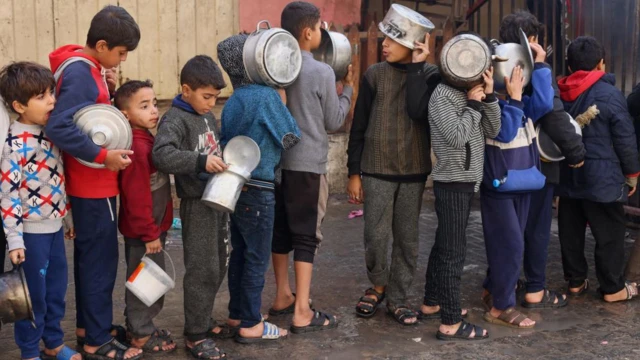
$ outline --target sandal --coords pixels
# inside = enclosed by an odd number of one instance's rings
[[[564,307],[568,305],[568,301],[566,297],[554,291],[545,289],[543,297],[540,302],[533,303],[523,300],[521,304],[524,308],[535,309],[555,309]]]
[[[220,340],[234,338],[238,333],[240,326],[231,326],[225,323],[221,324],[215,325],[221,329],[218,333],[213,331],[213,328],[207,332],[207,337],[216,340]]]
[[[110,332],[111,333],[116,332],[116,334],[112,336],[121,343],[126,344],[129,342],[126,329],[122,326],[118,325],[111,325]],[[86,337],[77,336],[77,345],[82,348],[85,344],[86,342]]]
[[[155,353],[168,353],[173,351],[176,349],[175,345],[172,349],[164,350],[163,347],[168,346],[174,344],[174,342],[169,331],[157,329],[149,338],[145,344],[141,348],[144,352]]]
[[[481,327],[467,322],[463,320],[461,324],[456,333],[451,335],[443,333],[438,330],[436,337],[437,339],[445,341],[452,341],[459,340],[474,341],[488,339],[489,335],[488,331],[484,336],[483,334],[485,329]],[[475,331],[474,337],[470,337],[471,333]]]
[[[493,306],[492,295],[489,293],[487,293],[481,297],[482,304],[486,311],[490,311]]]
[[[385,294],[377,292],[374,288],[370,288],[365,291],[365,295],[360,298],[358,303],[355,308],[356,314],[361,317],[368,318],[374,316],[377,311],[379,305],[383,302],[385,298]],[[370,296],[375,296],[376,299],[369,297]],[[359,304],[363,302],[365,304]]]
[[[429,313],[429,314],[422,312],[420,309],[416,311],[418,320],[433,320],[440,319],[441,317],[441,309],[433,313]],[[461,310],[467,310],[467,312],[463,313],[461,313],[461,318],[467,318],[470,310],[464,309]]]
[[[314,310],[314,315],[311,320],[310,324],[306,326],[299,326],[291,325],[290,329],[292,333],[299,334],[307,333],[325,330],[337,328],[338,322],[335,316],[330,314],[319,311]],[[324,324],[326,319],[330,322],[326,325]]]
[[[110,341],[104,344],[96,350],[94,354],[83,351],[83,359],[88,360],[137,360],[143,357],[143,353],[133,356],[129,358],[125,358],[125,352],[131,348],[121,343],[117,339],[113,338]],[[108,356],[112,351],[116,351],[113,357]]]
[[[266,342],[270,342],[276,340],[283,339],[287,337],[287,335],[281,335],[279,327],[271,323],[265,321],[263,322],[264,326],[262,336],[257,338],[251,338],[243,337],[239,334],[235,337],[235,341],[242,344],[252,344]]]
[[[45,360],[68,360],[72,359],[73,355],[80,354],[67,346],[65,346],[54,356],[48,355],[43,351],[40,352],[40,358],[38,359]]]
[[[587,279],[586,278],[581,286],[579,291],[575,292],[574,292],[570,290],[570,286],[568,286],[567,293],[568,295],[573,297],[577,297],[585,293],[589,288],[589,280]]]
[[[520,324],[525,320],[529,318],[523,314],[512,307],[505,310],[497,317],[495,317],[488,312],[485,313],[483,317],[485,321],[498,325],[500,325],[518,329],[529,329],[534,327],[536,325],[520,326]]]
[[[269,309],[268,314],[271,316],[279,316],[284,315],[293,314],[295,309],[295,299],[296,295],[297,294],[293,293],[292,294],[294,297],[294,302],[285,308],[278,310],[271,308]],[[311,299],[309,299],[309,305],[311,309],[312,303],[313,303]]]
[[[186,346],[187,351],[194,357],[198,359],[216,360],[219,359],[226,358],[226,354],[224,351],[217,347],[216,343],[211,339],[208,338],[200,343],[192,347]]]
[[[611,301],[604,300],[604,293],[602,293],[602,298],[605,302],[609,303],[613,303],[623,301],[627,301],[638,296],[639,292],[639,289],[637,283],[633,282],[625,282],[625,288],[627,292],[627,296],[626,299]]]
[[[408,326],[416,325],[418,323],[417,319],[418,315],[417,313],[409,308],[405,305],[396,306],[388,304],[387,306],[388,314],[394,318],[398,322],[403,325]],[[416,321],[411,323],[404,320],[416,317]]]

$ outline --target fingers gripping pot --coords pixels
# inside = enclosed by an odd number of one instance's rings
[[[529,43],[525,33],[520,28],[520,44],[514,43],[510,43],[502,44],[495,39],[491,41],[494,53],[494,59],[500,59],[504,61],[494,61],[494,87],[497,92],[504,93],[506,89],[505,77],[510,78],[514,68],[519,65],[523,70],[524,84],[525,87],[531,79],[532,73],[534,66],[534,61]]]
[[[33,312],[31,300],[25,276],[21,266],[16,266],[13,270],[0,275],[0,326],[9,323],[14,323],[21,320],[29,320],[33,323],[35,319]]]
[[[276,87],[285,87],[293,83],[297,78],[300,72],[302,63],[302,55],[297,41],[290,33],[283,29],[279,28],[272,28],[267,20],[263,20],[258,23],[256,32],[252,33],[247,39],[243,48],[243,61],[247,75],[251,81],[260,84]],[[261,28],[262,24],[266,24],[266,28]]]
[[[321,42],[319,48],[313,51],[313,55],[316,60],[323,62],[331,66],[334,71],[337,81],[342,79],[348,74],[348,67],[351,63],[352,53],[351,45],[347,37],[340,33],[328,30],[328,26],[326,22],[324,22],[324,28],[321,28]]]
[[[245,183],[250,180],[251,172],[256,168],[260,161],[261,155],[260,149],[256,143],[250,138],[245,136],[238,136],[231,139],[227,144],[223,152],[223,159],[229,166],[226,171],[216,174],[209,179],[206,186],[201,200],[211,207],[222,212],[229,212],[233,213],[242,189]]]
[[[441,51],[440,60],[440,64],[441,74],[449,84],[461,88],[470,88],[483,82],[483,74],[491,65],[492,56],[488,45],[480,37],[470,34],[462,34],[454,37],[447,42]]]
[[[423,42],[426,34],[431,32],[435,27],[433,23],[421,14],[404,6],[397,4],[393,4],[382,21],[378,26],[381,32],[390,38],[413,51],[415,41]]]
[[[78,111],[74,116],[73,120],[76,125],[83,132],[97,145],[109,150],[128,150],[131,148],[133,136],[130,124],[123,114],[113,106],[102,104],[97,104],[85,107]],[[97,168],[104,168],[105,165],[87,161],[77,158],[77,160],[88,167]]]

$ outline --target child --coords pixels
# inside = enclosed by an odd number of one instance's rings
[[[288,150],[300,141],[300,133],[295,121],[287,109],[276,90],[267,86],[252,84],[246,75],[242,59],[244,44],[248,35],[234,35],[218,44],[219,61],[224,70],[229,74],[234,90],[233,94],[226,103],[222,114],[221,137],[223,144],[240,135],[248,136],[259,145],[261,152],[260,162],[243,189],[236,205],[236,210],[231,216],[231,241],[233,249],[230,256],[228,280],[230,297],[229,306],[229,326],[240,327],[236,339],[239,343],[251,343],[276,340],[287,335],[287,331],[262,320],[261,309],[261,296],[270,255],[273,232],[275,201],[274,189],[275,169],[280,161],[282,150]]]
[[[417,314],[407,306],[407,295],[415,273],[418,251],[418,223],[425,183],[431,170],[429,135],[427,121],[412,121],[406,109],[408,88],[404,84],[411,77],[407,74],[413,58],[412,50],[394,41],[393,34],[387,34],[383,44],[383,52],[387,61],[372,65],[365,71],[357,101],[348,147],[349,198],[356,202],[364,202],[364,237],[366,266],[369,279],[373,287],[367,290],[356,306],[356,313],[363,317],[372,317],[386,296],[389,314],[403,325],[412,325],[417,323]],[[437,73],[437,66],[423,63],[427,53],[414,71],[422,75],[422,80],[431,83],[430,78]],[[391,264],[387,264],[389,240],[393,240],[393,252]]]
[[[615,87],[615,75],[605,73],[604,50],[595,38],[585,36],[576,38],[568,47],[567,56],[571,75],[558,82],[566,111],[579,123],[584,126],[582,132],[583,142],[588,150],[583,169],[573,169],[563,166],[561,170],[561,181],[558,223],[565,280],[569,281],[569,294],[580,295],[586,290],[588,268],[584,253],[586,225],[588,221],[596,242],[595,255],[596,274],[604,300],[610,302],[629,300],[638,294],[637,283],[626,282],[624,275],[624,245],[626,222],[623,205],[635,191],[640,168],[632,118],[629,114],[623,94]]]
[[[51,72],[38,64],[27,62],[9,64],[0,71],[0,93],[9,107],[20,116],[10,127],[3,151],[0,167],[3,175],[0,185],[2,196],[0,203],[11,262],[16,265],[22,264],[28,286],[35,317],[35,329],[30,320],[21,320],[15,324],[15,338],[23,359],[64,359],[81,360],[81,355],[64,345],[64,334],[60,324],[65,312],[65,297],[67,286],[67,266],[64,243],[63,219],[68,220],[64,170],[60,150],[44,135],[43,128],[48,120],[55,103],[54,89],[55,81]],[[39,352],[40,339],[45,343],[44,353]],[[73,229],[69,226],[68,237],[73,238]]]
[[[271,316],[294,313],[291,330],[296,334],[335,328],[338,320],[332,314],[310,310],[309,301],[314,258],[322,240],[321,226],[326,210],[328,198],[328,184],[326,179],[328,148],[327,132],[339,129],[350,109],[353,89],[353,76],[350,69],[344,80],[345,85],[341,95],[337,95],[334,72],[329,65],[314,60],[311,51],[319,47],[321,39],[320,10],[313,4],[298,1],[287,4],[281,15],[281,26],[297,39],[302,51],[302,69],[299,77],[286,91],[289,109],[301,130],[301,141],[294,149],[283,153],[280,166],[282,170],[281,183],[276,189],[276,211],[272,249],[272,256],[277,288],[275,300],[269,312]],[[289,284],[288,271],[289,253],[293,251],[297,295],[293,295]]]
[[[131,160],[133,164],[119,173],[120,200],[119,229],[125,239],[125,257],[127,265],[127,279],[136,270],[143,256],[147,256],[164,270],[165,264],[163,250],[168,230],[172,226],[173,210],[169,177],[155,169],[151,161],[151,154],[154,138],[150,131],[156,127],[158,120],[157,102],[151,81],[146,81],[129,81],[121,86],[114,95],[114,103],[129,121],[132,128],[133,137]],[[153,320],[163,308],[164,296],[149,307],[142,302],[130,291],[126,289],[125,300],[125,312],[127,328],[131,336],[132,345],[146,352],[166,352],[176,349],[168,331],[156,329]]]
[[[228,262],[228,218],[226,214],[213,209],[201,201],[207,177],[202,174],[222,172],[227,168],[221,157],[217,123],[211,111],[222,89],[226,86],[221,72],[217,65],[209,56],[199,55],[187,61],[180,73],[181,93],[173,99],[172,106],[165,114],[160,122],[152,153],[153,163],[160,172],[174,174],[177,196],[181,198],[180,209],[185,265],[184,287],[185,339],[188,350],[195,357],[201,359],[223,358],[224,354],[210,337],[214,336],[214,328],[210,317],[217,292],[225,276]]]
[[[74,245],[74,269],[76,304],[76,333],[79,345],[83,347],[87,359],[103,359],[112,353],[122,354],[127,359],[141,355],[141,349],[129,349],[121,343],[127,339],[124,328],[112,326],[113,314],[112,296],[118,265],[118,252],[116,212],[116,197],[118,193],[117,171],[126,168],[132,161],[125,156],[133,154],[128,150],[106,150],[97,145],[73,123],[73,116],[78,110],[93,104],[110,104],[110,94],[115,88],[115,76],[111,70],[125,60],[128,52],[136,49],[141,34],[136,23],[123,7],[107,6],[94,15],[88,32],[86,46],[66,45],[52,52],[49,56],[51,67],[57,80],[57,103],[45,128],[46,135],[64,152],[68,193],[75,210],[73,214],[77,235]],[[103,164],[106,168],[94,168],[83,165],[76,159]]]

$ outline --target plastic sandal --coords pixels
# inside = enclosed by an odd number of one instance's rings
[[[89,353],[83,350],[83,356],[85,360],[125,360],[125,351],[126,352],[130,348],[113,338],[110,341],[104,344],[94,353]],[[143,353],[131,357],[126,360],[137,360],[143,357]],[[114,357],[108,356],[111,351],[115,351]]]
[[[483,340],[489,338],[489,334],[488,332],[484,335],[482,335],[485,329],[481,327],[467,322],[463,320],[461,324],[456,333],[451,335],[443,333],[439,331],[437,332],[436,337],[437,339],[445,341],[455,341],[459,340],[468,341],[474,341]],[[471,333],[475,331],[474,337],[470,337]]]
[[[558,293],[554,291],[546,290],[546,288],[543,297],[541,301],[536,303],[531,303],[523,300],[521,304],[524,308],[537,309],[555,309],[564,307],[568,305],[568,301],[566,297],[563,297],[563,294]]]
[[[379,305],[383,302],[385,298],[385,294],[377,292],[374,288],[370,288],[365,291],[365,295],[360,298],[355,308],[356,314],[361,317],[368,318],[374,316],[377,311]],[[376,296],[377,300],[370,297],[371,296]],[[359,304],[364,303],[366,304]]]
[[[336,328],[338,324],[336,317],[330,314],[319,311],[314,310],[314,314],[309,325],[300,327],[298,326],[291,325],[290,329],[292,333],[299,334],[307,333],[325,330],[332,329]],[[325,325],[325,320],[329,320],[329,323]]]
[[[226,358],[226,353],[222,349],[218,348],[215,342],[211,339],[208,338],[203,341],[195,346],[191,347],[186,346],[187,351],[194,357],[197,359],[204,359],[208,360],[221,359]]]
[[[71,360],[74,355],[78,354],[80,354],[67,346],[65,346],[54,356],[47,355],[44,351],[41,351],[40,355],[40,359],[43,360]]]
[[[485,321],[498,325],[519,329],[529,329],[534,327],[536,325],[520,326],[523,321],[529,318],[523,314],[512,307],[505,310],[497,317],[491,316],[490,312],[486,312],[483,317]]]
[[[235,339],[237,343],[246,344],[252,344],[264,342],[270,342],[281,339],[287,337],[287,335],[282,335],[280,332],[280,328],[273,324],[268,322],[264,322],[264,327],[263,332],[261,337],[257,338],[251,338],[243,337],[238,333]]]
[[[388,314],[393,317],[396,321],[405,326],[410,326],[415,325],[419,322],[417,320],[418,314],[405,305],[394,306],[392,305],[387,305]],[[406,322],[405,319],[416,318],[416,322]]]

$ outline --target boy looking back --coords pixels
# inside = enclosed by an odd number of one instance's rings
[[[57,80],[57,103],[45,128],[46,135],[64,152],[68,195],[75,209],[73,213],[77,236],[74,245],[74,272],[76,292],[76,333],[79,345],[83,345],[88,358],[98,358],[123,352],[126,359],[140,355],[140,349],[128,350],[121,342],[125,340],[124,328],[118,327],[118,340],[112,338],[112,295],[117,271],[118,255],[116,208],[116,197],[118,193],[117,171],[126,168],[132,161],[125,156],[133,154],[127,150],[106,150],[97,145],[73,123],[73,116],[77,111],[87,106],[97,104],[110,104],[110,95],[115,89],[115,76],[111,69],[127,59],[127,53],[137,47],[140,37],[140,31],[134,19],[122,7],[106,6],[93,17],[85,46],[67,45],[53,51],[49,56],[52,70]],[[83,165],[76,158],[106,166],[98,169]]]

